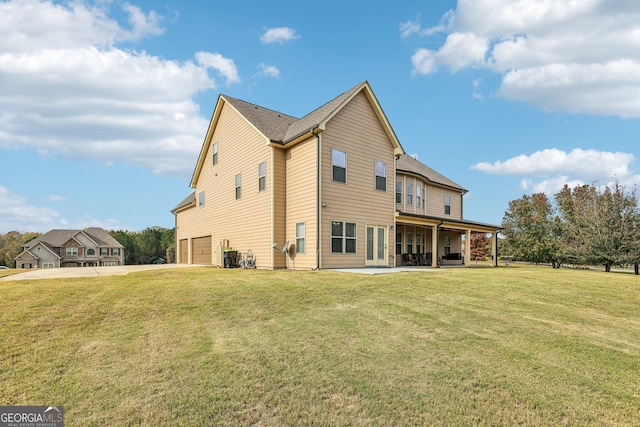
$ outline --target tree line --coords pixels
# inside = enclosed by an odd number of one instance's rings
[[[519,199],[511,201],[502,221],[502,234],[506,237],[501,243],[501,255],[511,255],[515,259],[529,262],[551,264],[555,269],[564,264],[579,266],[592,265],[603,266],[608,273],[613,266],[634,265],[637,275],[640,262],[640,214],[635,189],[629,190],[617,181],[608,186],[600,187],[594,184],[576,186],[572,188],[566,185],[550,199],[543,193],[525,195]]]
[[[175,228],[170,229],[159,227],[150,227],[141,231],[129,231],[125,230],[109,231],[109,234],[124,246],[125,264],[147,264],[157,261],[161,258],[167,262],[171,263],[175,262]],[[20,233],[14,230],[5,234],[0,234],[0,265],[15,267],[15,257],[19,255],[25,244],[42,234],[35,232]]]

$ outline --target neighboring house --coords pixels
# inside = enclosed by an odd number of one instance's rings
[[[173,209],[176,219],[177,262],[223,266],[223,252],[228,248],[244,253],[251,250],[258,268],[285,268],[306,269],[412,265],[467,264],[470,257],[451,250],[460,247],[463,233],[469,238],[472,232],[491,233],[495,242],[498,226],[463,220],[463,196],[466,190],[405,153],[368,83],[363,82],[300,119],[225,95],[219,96],[190,184],[196,190]],[[290,252],[286,255],[272,246],[282,247],[289,242]]]
[[[16,268],[45,268],[115,266],[124,264],[124,247],[107,232],[101,228],[93,228],[81,230],[68,230],[54,229],[28,242],[23,246],[23,250],[16,258]]]

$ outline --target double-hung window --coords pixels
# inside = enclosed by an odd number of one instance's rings
[[[402,234],[403,233],[399,232],[397,233],[396,234],[396,254],[398,255],[402,254]]]
[[[306,227],[305,222],[296,223],[296,253],[300,253],[304,254],[306,249],[305,247],[306,233]]]
[[[108,255],[109,253],[109,249],[107,248],[100,248],[100,255]]]
[[[336,149],[332,149],[332,181],[337,182],[346,183],[346,153],[342,151]]]
[[[331,253],[356,253],[357,240],[356,231],[356,223],[337,221],[331,221]]]
[[[410,233],[410,232],[406,234],[406,237],[407,253],[412,254],[413,252],[413,233]]]
[[[77,256],[78,254],[78,248],[76,247],[67,247],[66,250],[66,255],[69,256]]]
[[[259,164],[258,171],[258,192],[262,191],[266,189],[266,162],[263,162]]]
[[[375,161],[375,186],[376,190],[386,191],[386,163],[379,161]]]
[[[237,174],[235,177],[235,199],[237,200],[241,198],[241,174]]]
[[[444,255],[449,255],[451,252],[451,237],[449,236],[444,236]]]
[[[423,208],[422,187],[422,185],[420,184],[416,184],[416,207],[419,209]]]
[[[401,181],[396,181],[396,202],[397,204],[401,204],[402,202],[402,192],[403,182]]]
[[[217,141],[213,143],[212,150],[213,156],[212,154],[213,161],[213,165],[216,165],[218,162],[218,143]]]
[[[201,191],[200,193],[199,191],[198,202],[198,206],[200,207],[204,207],[205,205],[205,191]]]
[[[451,213],[451,197],[449,196],[444,196],[444,212],[446,215],[450,215]]]
[[[112,251],[112,255],[119,255],[120,253],[120,249],[118,248],[113,248]]]
[[[406,204],[410,206],[413,205],[413,183],[407,182],[406,188],[407,186],[406,197]]]

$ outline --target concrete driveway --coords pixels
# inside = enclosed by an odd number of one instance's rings
[[[169,268],[180,268],[199,267],[199,265],[177,264],[152,264],[150,265],[133,265],[100,267],[84,267],[54,268],[25,270],[25,272],[11,275],[0,278],[0,281],[34,280],[43,279],[94,277],[118,275],[125,275],[132,272],[166,269]]]

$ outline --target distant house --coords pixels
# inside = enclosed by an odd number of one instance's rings
[[[251,252],[258,268],[283,268],[306,269],[378,266],[468,264],[470,258],[468,244],[461,252],[462,235],[469,243],[471,233],[492,233],[494,243],[499,227],[463,219],[463,196],[467,190],[405,153],[369,84],[365,81],[338,96],[300,119],[225,95],[219,95],[190,184],[194,191],[172,210],[176,217],[177,263],[223,265],[223,254],[229,247],[241,253]],[[282,248],[288,241],[290,252],[286,256],[272,246]]]
[[[45,268],[115,266],[124,264],[124,247],[107,232],[103,229],[94,227],[81,230],[70,230],[54,229],[30,241],[23,246],[23,250],[15,259],[17,268]]]

